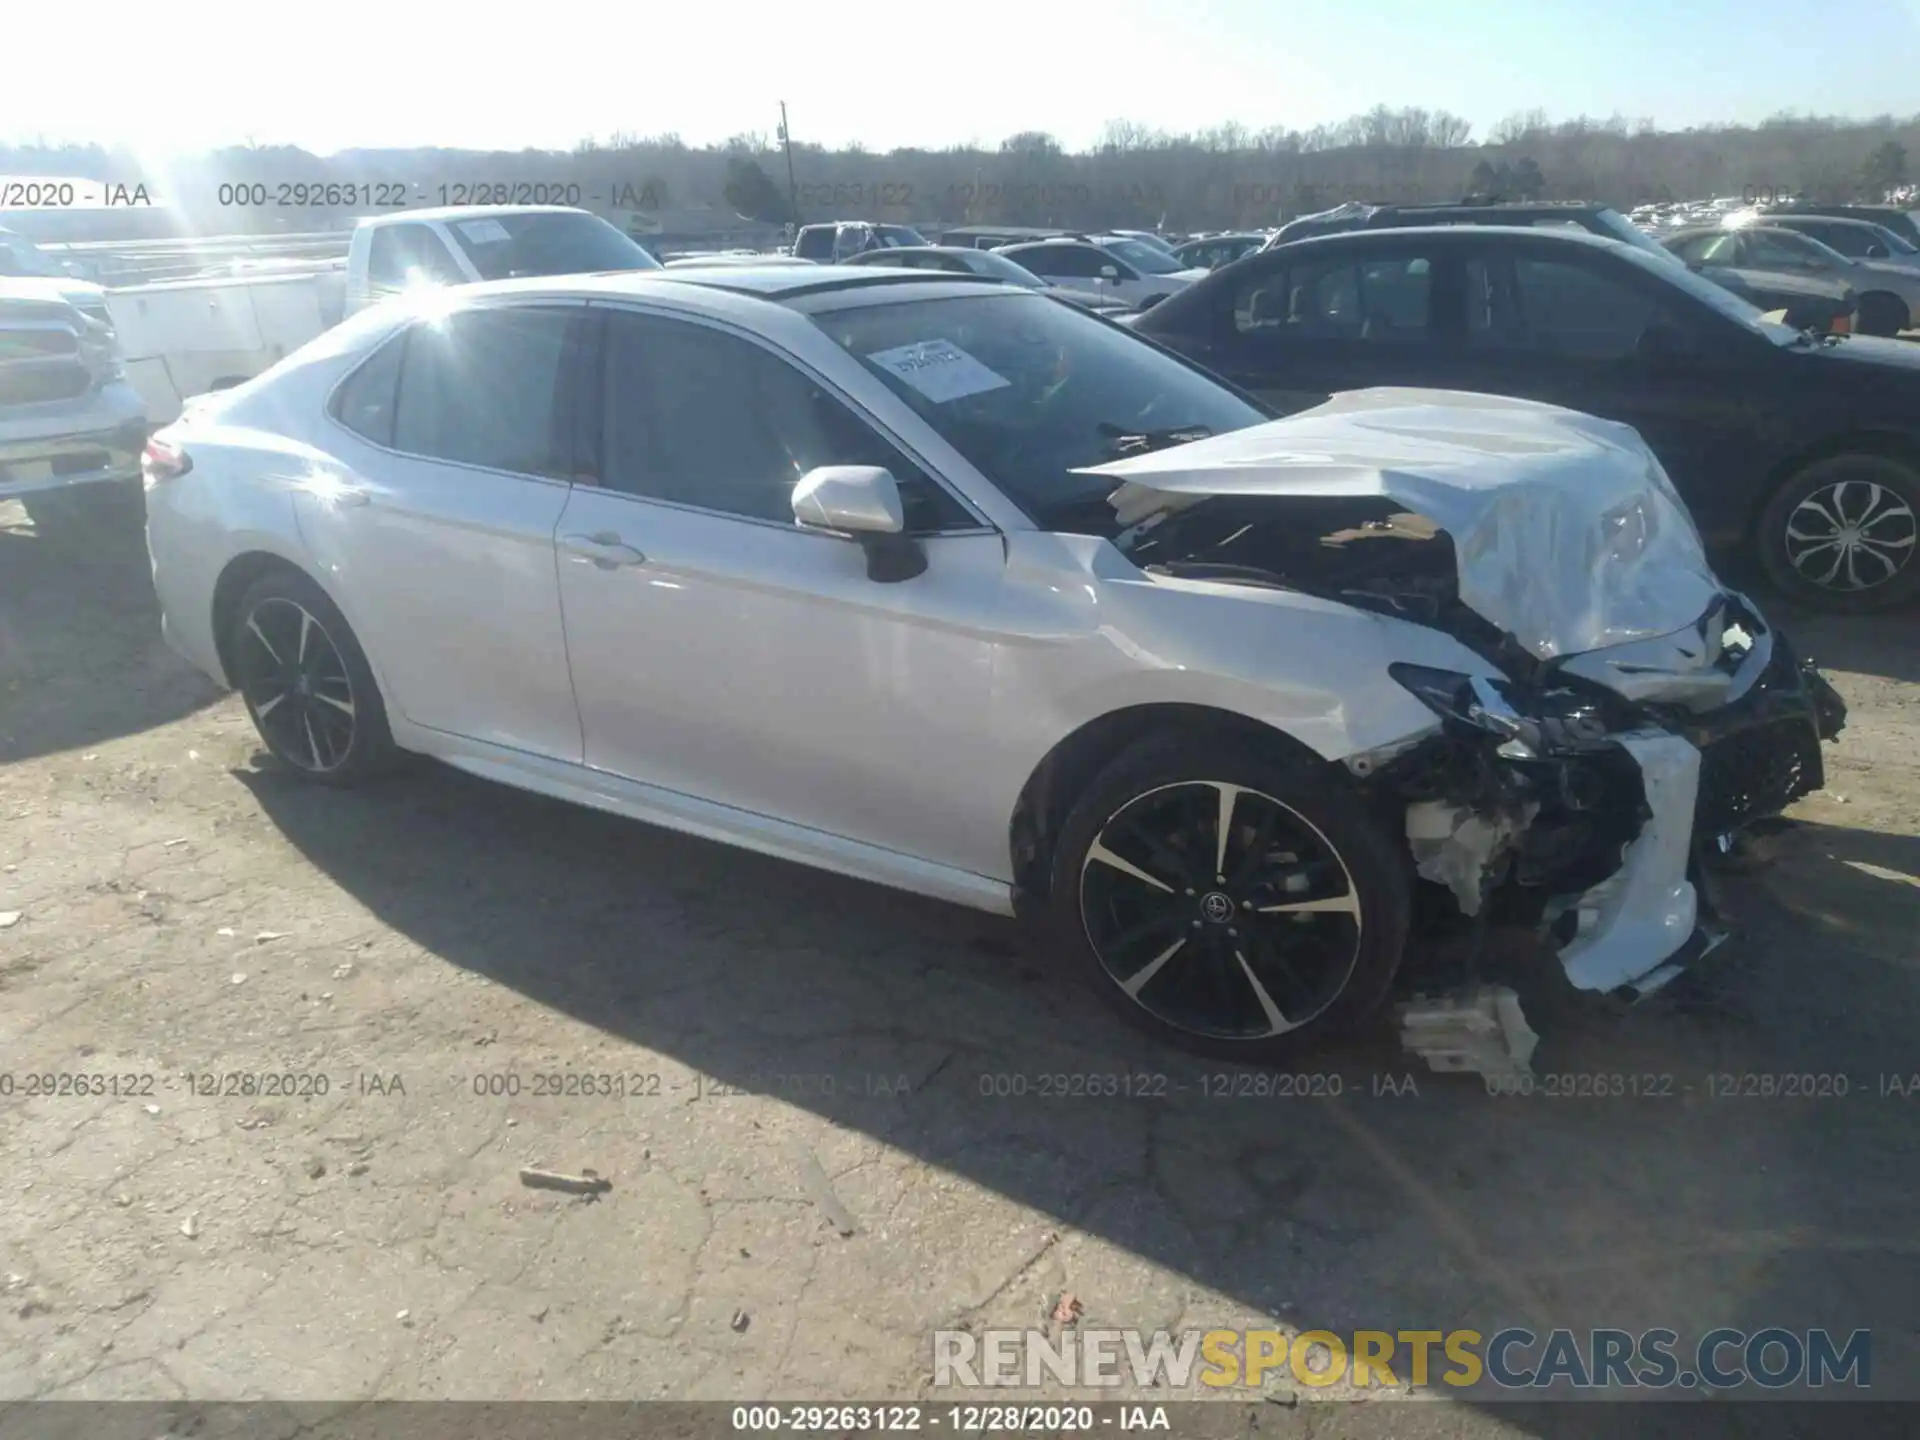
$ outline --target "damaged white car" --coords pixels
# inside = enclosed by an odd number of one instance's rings
[[[1185,362],[1083,311],[992,283],[843,268],[741,267],[484,284],[359,316],[246,385],[211,398],[153,440],[145,463],[149,540],[168,641],[242,696],[268,750],[289,769],[326,784],[363,780],[413,751],[491,778],[845,874],[1038,922],[1053,949],[1125,1015],[1177,1043],[1256,1061],[1372,1013],[1401,963],[1418,892],[1479,923],[1525,923],[1551,939],[1573,984],[1596,991],[1653,989],[1705,946],[1694,868],[1703,849],[1821,785],[1821,747],[1845,716],[1838,697],[1744,598],[1721,587],[1659,465],[1630,429],[1530,403],[1434,392],[1360,392],[1283,421]]]

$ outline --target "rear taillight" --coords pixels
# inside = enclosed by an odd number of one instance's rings
[[[192,467],[191,459],[184,450],[157,438],[149,438],[142,455],[141,468],[145,483],[150,486],[175,479],[189,472]]]
[[[1850,335],[1852,328],[1852,315],[1844,314],[1833,319],[1829,326],[1829,333],[1836,335]]]

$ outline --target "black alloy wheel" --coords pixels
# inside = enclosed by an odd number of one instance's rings
[[[1324,779],[1271,759],[1227,753],[1224,764],[1189,764],[1163,754],[1104,775],[1069,821],[1055,867],[1055,910],[1066,911],[1085,961],[1106,999],[1132,1021],[1189,1048],[1256,1061],[1286,1053],[1311,1034],[1342,1028],[1371,1012],[1397,967],[1405,936],[1409,883],[1404,858],[1359,805]]]
[[[230,672],[263,743],[276,759],[303,777],[330,785],[350,785],[388,767],[395,755],[384,706],[366,659],[347,622],[327,596],[306,575],[278,570],[253,583],[236,608],[227,648]]]

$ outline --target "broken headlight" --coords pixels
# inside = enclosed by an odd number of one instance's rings
[[[1407,663],[1390,664],[1389,675],[1439,716],[1499,738],[1504,742],[1499,753],[1511,759],[1529,759],[1545,753],[1586,748],[1607,740],[1608,725],[1597,707],[1572,690],[1557,690],[1530,696],[1517,704],[1506,681]]]

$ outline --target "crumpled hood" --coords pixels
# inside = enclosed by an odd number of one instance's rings
[[[1671,633],[1696,623],[1723,590],[1708,565],[1697,530],[1658,462],[1631,427],[1546,404],[1461,392],[1385,388],[1348,392],[1292,417],[1082,470],[1126,482],[1111,499],[1123,525],[1215,496],[1385,496],[1440,525],[1454,540],[1461,601],[1543,661]]]

